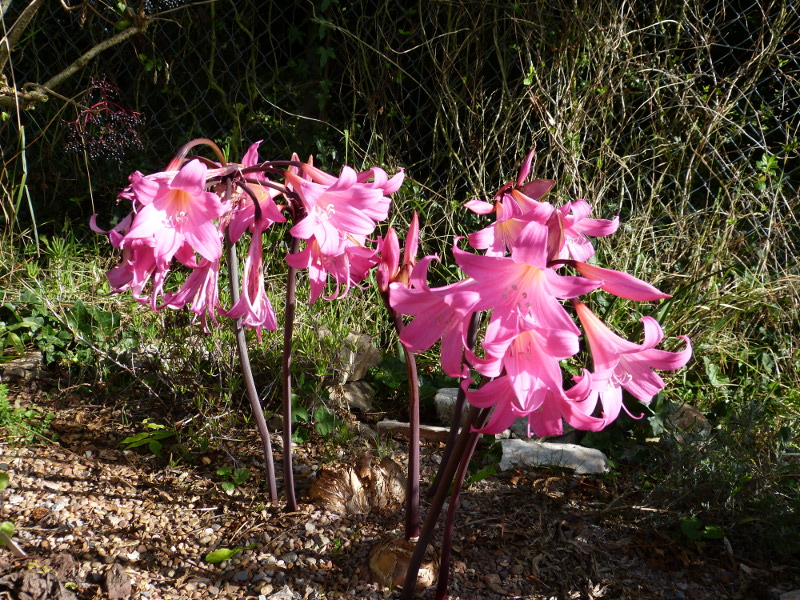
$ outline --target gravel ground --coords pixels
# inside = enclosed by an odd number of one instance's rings
[[[28,556],[16,559],[8,548],[0,548],[0,598],[4,598],[3,581],[15,573],[34,572],[66,585],[46,597],[165,599],[204,598],[255,598],[262,600],[358,598],[396,598],[399,593],[376,584],[366,565],[373,546],[399,532],[403,517],[400,509],[365,515],[341,515],[306,501],[304,494],[322,466],[352,465],[372,441],[358,438],[345,448],[299,446],[295,461],[301,510],[291,514],[267,505],[255,436],[244,432],[231,448],[244,449],[241,455],[207,454],[194,465],[172,464],[144,452],[120,449],[119,441],[131,433],[119,413],[63,393],[36,399],[57,415],[50,428],[57,442],[41,441],[21,446],[0,440],[0,460],[10,477],[10,487],[0,494],[0,521],[14,521],[17,530],[13,538]],[[690,544],[652,525],[655,509],[629,503],[619,482],[540,470],[505,474],[476,483],[463,494],[455,543],[450,599],[519,599],[750,599],[773,598],[800,585],[799,565],[775,565],[746,561],[722,543]],[[229,494],[222,490],[214,470],[223,463],[251,469],[252,478]],[[203,559],[213,549],[242,547],[234,557],[217,565]],[[423,446],[423,477],[431,477],[440,447]],[[402,442],[394,443],[394,458],[402,462]],[[278,460],[281,454],[280,440],[273,436]],[[433,597],[431,588],[420,597]]]

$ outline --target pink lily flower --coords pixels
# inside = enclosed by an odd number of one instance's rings
[[[516,182],[508,182],[498,191],[493,203],[476,200],[468,201],[465,206],[477,214],[496,213],[496,221],[491,225],[467,237],[472,248],[485,250],[489,256],[502,256],[514,246],[518,237],[528,222],[534,221],[545,225],[555,210],[551,204],[540,201],[556,183],[554,180],[535,180],[525,183],[530,171],[535,150],[531,150],[524,161]]]
[[[228,230],[229,239],[235,244],[246,230],[254,232],[255,205],[250,195],[239,189],[234,195],[237,200],[235,207],[231,214]],[[262,218],[260,226],[262,232],[275,223],[282,223],[287,220],[275,203],[275,199],[281,195],[279,191],[265,186],[255,185],[249,185],[250,189],[257,198]],[[259,164],[258,149],[261,141],[256,141],[246,152],[242,160],[242,166],[249,167]],[[265,180],[266,176],[262,173],[257,173],[252,176],[259,180]]]
[[[652,369],[673,370],[683,367],[692,357],[691,342],[687,336],[678,336],[686,342],[686,349],[676,352],[665,351],[654,348],[663,340],[663,331],[655,319],[646,316],[641,319],[644,327],[644,340],[641,345],[630,342],[616,335],[582,302],[572,301],[584,329],[593,358],[592,390],[586,403],[593,410],[599,400],[602,404],[604,422],[609,423],[616,419],[622,407],[622,388],[642,402],[647,403],[665,386],[663,379]]]
[[[587,279],[600,282],[600,288],[607,292],[617,296],[637,301],[650,301],[668,298],[672,296],[662,292],[650,284],[629,274],[619,271],[600,267],[583,262],[573,261],[566,261],[579,271],[581,275]]]
[[[286,255],[286,262],[295,269],[308,269],[311,292],[309,303],[313,303],[322,295],[329,275],[336,281],[336,290],[329,296],[323,296],[326,300],[330,300],[346,296],[351,286],[357,286],[366,278],[369,271],[377,262],[375,258],[376,251],[365,247],[357,237],[351,236],[352,240],[346,238],[342,243],[338,252],[330,255],[324,253],[316,239],[312,238],[300,252]],[[343,284],[344,290],[340,291]]]
[[[256,329],[257,339],[261,342],[261,329],[276,330],[277,326],[276,316],[265,289],[263,266],[263,238],[264,220],[257,225],[253,225],[254,229],[244,265],[241,286],[240,296],[230,309],[225,312],[226,317],[241,319],[242,325]]]
[[[560,275],[553,269],[547,267],[547,227],[535,222],[530,222],[520,235],[510,257],[502,257],[474,255],[454,247],[453,252],[459,267],[475,282],[469,287],[479,292],[481,299],[475,310],[493,310],[492,317],[486,332],[487,339],[496,341],[512,338],[532,325],[541,329],[551,331],[566,331],[577,337],[580,332],[558,299],[574,298],[597,288],[601,283],[580,277]]]
[[[216,194],[205,191],[207,167],[198,160],[192,160],[176,173],[159,173],[148,176],[133,176],[131,187],[136,200],[142,207],[137,213],[122,245],[134,239],[155,239],[154,250],[159,261],[169,263],[174,255],[185,242],[202,256],[213,262],[220,258],[222,249],[220,236],[214,221],[226,213],[228,208]]]
[[[374,231],[376,221],[386,219],[391,200],[384,196],[382,190],[372,188],[358,182],[356,173],[349,167],[344,167],[339,177],[333,184],[322,184],[303,179],[290,171],[285,172],[286,182],[300,197],[308,214],[289,231],[296,238],[309,240],[314,236],[322,253],[331,256],[339,253],[343,234],[366,236]]]
[[[402,265],[400,265],[400,257],[399,242],[395,229],[390,226],[385,237],[379,239],[378,250],[381,256],[376,273],[376,278],[379,291],[383,294],[388,292],[390,283],[397,281],[407,284],[416,262],[416,255],[418,250],[419,234],[419,219],[416,211],[414,211],[404,248]]]
[[[616,231],[619,225],[619,219],[616,215],[612,220],[588,218],[592,207],[584,200],[578,200],[573,202],[569,202],[558,209],[556,213],[560,222],[560,226],[563,231],[563,244],[557,258],[565,259],[570,257],[578,261],[585,262],[595,254],[595,248],[586,236],[601,237],[610,235]]]
[[[469,369],[462,365],[463,350],[466,346],[466,337],[474,307],[480,298],[480,294],[461,282],[438,288],[430,288],[427,283],[427,274],[430,262],[439,257],[427,256],[419,261],[413,270],[410,278],[411,288],[402,283],[391,283],[390,288],[390,305],[397,313],[416,316],[400,333],[400,340],[412,353],[426,350],[441,339],[441,361],[444,372],[452,377],[465,377]]]
[[[219,262],[202,259],[200,263],[192,272],[179,290],[175,293],[167,294],[164,304],[160,308],[167,307],[175,309],[181,309],[191,302],[190,310],[199,317],[204,331],[209,332],[208,317],[216,326],[220,326],[216,317],[220,307],[218,286]]]
[[[504,343],[505,350],[499,359],[487,354],[489,358],[483,360],[468,353],[470,361],[478,372],[491,377],[503,373],[477,390],[467,392],[467,401],[480,408],[495,407],[490,420],[484,428],[476,431],[483,433],[499,433],[505,430],[519,417],[528,417],[528,436],[534,434],[540,437],[559,435],[563,432],[562,418],[576,428],[597,430],[603,426],[603,420],[586,415],[582,404],[590,391],[590,377],[567,390],[563,390],[560,360],[570,357],[578,352],[577,340],[567,334],[554,335],[531,329],[521,333],[515,338]]]

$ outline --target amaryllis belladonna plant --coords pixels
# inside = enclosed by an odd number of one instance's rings
[[[405,349],[409,377],[411,434],[406,516],[406,539],[418,539],[401,598],[412,599],[420,566],[448,493],[452,493],[444,528],[436,599],[447,597],[449,556],[459,492],[480,433],[501,433],[520,417],[527,420],[529,436],[561,435],[564,421],[577,429],[597,431],[611,423],[625,408],[622,391],[647,404],[665,385],[655,370],[675,370],[686,364],[692,353],[689,339],[681,335],[684,347],[677,351],[658,349],[664,334],[654,318],[643,316],[644,340],[640,345],[618,336],[589,308],[592,294],[604,293],[639,302],[657,301],[670,296],[632,275],[595,264],[591,238],[613,234],[619,219],[593,219],[590,204],[582,199],[556,206],[543,199],[555,184],[553,180],[528,180],[534,152],[527,155],[518,178],[502,186],[491,202],[472,200],[465,207],[480,215],[495,214],[495,221],[466,239],[475,252],[464,250],[465,240],[455,239],[452,252],[464,278],[441,288],[428,285],[428,273],[438,256],[417,257],[420,224],[414,214],[401,258],[399,237],[391,227],[383,236],[373,237],[377,223],[387,218],[391,196],[403,182],[403,171],[390,178],[378,167],[359,173],[345,166],[337,177],[301,161],[259,162],[255,143],[239,164],[228,164],[210,140],[197,140],[185,146],[163,172],[146,175],[134,173],[120,197],[132,203],[133,212],[107,233],[112,245],[122,252],[122,263],[107,273],[114,291],[130,290],[138,301],[156,310],[189,307],[206,329],[224,317],[235,319],[238,346],[248,394],[271,470],[271,444],[249,367],[243,327],[274,330],[278,326],[264,286],[263,234],[272,224],[288,222],[291,239],[284,330],[283,377],[285,470],[288,509],[296,510],[291,467],[291,350],[297,269],[308,269],[312,302],[320,297],[332,299],[361,284],[375,265],[377,285]],[[419,530],[419,401],[414,354],[441,343],[441,368],[462,383],[447,446],[429,495],[433,497],[423,527]],[[221,306],[217,287],[222,256],[227,255],[232,307]],[[564,361],[574,360],[583,351],[590,353],[592,366],[570,380],[562,370]],[[235,247],[247,231],[251,239],[240,285]],[[176,263],[191,272],[181,287],[173,291],[167,278]],[[219,162],[186,156],[199,142],[212,146]],[[274,473],[269,470],[272,499],[276,499]],[[470,407],[462,428],[462,409],[466,402]],[[336,284],[331,294],[325,295],[330,279]]]
[[[579,200],[556,206],[542,199],[556,182],[549,180],[527,181],[534,152],[526,157],[518,179],[503,185],[491,202],[472,200],[465,207],[481,215],[495,214],[495,222],[468,237],[468,243],[480,254],[462,249],[464,241],[456,238],[451,252],[465,277],[444,287],[429,287],[428,271],[438,256],[421,257],[406,278],[389,283],[388,302],[394,313],[411,317],[400,329],[400,339],[408,351],[415,354],[441,342],[441,368],[449,375],[461,379],[461,392],[471,407],[459,437],[452,436],[432,490],[433,499],[413,555],[402,594],[405,600],[413,598],[420,563],[431,538],[448,491],[452,489],[443,537],[436,599],[446,598],[450,547],[459,492],[480,433],[500,434],[519,418],[527,419],[528,433],[542,437],[562,434],[564,421],[576,429],[598,431],[610,424],[624,408],[622,391],[647,404],[665,385],[655,370],[676,370],[687,363],[692,353],[689,338],[680,335],[685,347],[675,352],[655,348],[664,338],[659,324],[651,317],[643,317],[644,343],[629,342],[612,331],[580,298],[603,292],[638,302],[658,301],[670,296],[632,275],[593,264],[595,251],[590,238],[609,235],[618,228],[618,219],[592,219],[589,202]],[[562,370],[562,363],[576,357],[583,350],[590,352],[593,368],[570,380]],[[483,322],[480,348],[475,348],[477,324]],[[457,429],[463,414],[454,414],[452,432]]]
[[[277,320],[265,287],[265,265],[263,261],[263,235],[272,225],[288,222],[290,236],[282,366],[284,473],[288,510],[297,511],[291,457],[291,360],[297,269],[308,269],[312,303],[321,296],[331,299],[346,295],[351,287],[360,286],[379,259],[371,237],[378,222],[386,219],[390,205],[389,195],[397,191],[405,178],[401,170],[391,178],[377,166],[359,173],[345,166],[337,177],[299,160],[259,162],[258,143],[252,145],[239,163],[228,163],[219,149],[211,140],[199,139],[184,146],[164,171],[150,174],[133,173],[119,198],[132,204],[132,212],[110,231],[99,230],[93,216],[92,229],[108,235],[111,245],[122,253],[122,261],[107,274],[114,293],[129,290],[138,301],[154,310],[189,308],[207,331],[225,318],[234,319],[240,361],[248,396],[263,444],[272,501],[277,501],[270,437],[250,368],[244,328],[254,328],[260,338],[262,330],[277,330]],[[218,286],[222,259],[227,260],[232,306],[222,306]],[[249,233],[249,243],[243,271],[240,279],[236,245]],[[219,160],[187,156],[200,143],[211,147]],[[169,278],[178,266],[189,273],[180,287],[174,290]],[[323,296],[329,278],[336,284],[332,294]]]

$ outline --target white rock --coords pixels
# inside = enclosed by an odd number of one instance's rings
[[[286,584],[282,589],[268,596],[267,595],[267,600],[294,600],[295,596],[291,589]]]
[[[800,600],[800,589],[795,590],[788,592],[782,593],[779,598],[782,600]]]
[[[340,363],[340,371],[337,377],[337,383],[344,384],[350,381],[358,381],[366,375],[369,369],[379,365],[382,360],[381,352],[375,346],[370,336],[351,332],[343,342],[339,353]]]
[[[374,406],[372,400],[376,393],[374,389],[366,382],[360,381],[356,381],[342,385],[335,385],[328,388],[329,393],[331,400],[341,403],[345,403],[352,409],[357,409],[363,412],[369,412],[373,410]]]
[[[518,465],[529,466],[554,466],[572,469],[578,474],[599,474],[607,471],[609,467],[608,460],[603,453],[596,449],[588,448],[573,444],[566,444],[543,442],[535,440],[515,439],[505,439],[500,441],[502,448],[501,470],[508,470]]]

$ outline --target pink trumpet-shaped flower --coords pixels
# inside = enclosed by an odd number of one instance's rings
[[[492,309],[492,317],[486,333],[487,340],[500,340],[512,338],[531,325],[547,331],[567,331],[577,338],[579,331],[559,300],[579,296],[599,287],[600,283],[580,277],[564,276],[547,267],[547,227],[531,221],[520,235],[510,257],[502,257],[474,255],[454,247],[453,252],[459,267],[474,281],[469,288],[480,293],[480,301],[475,310]]]
[[[377,287],[382,294],[388,292],[389,284],[397,281],[408,284],[411,273],[416,263],[416,255],[418,250],[419,234],[419,219],[416,211],[414,210],[404,247],[402,266],[400,262],[399,240],[394,228],[390,227],[385,237],[379,240],[379,252],[381,256],[376,273]]]
[[[246,229],[254,233],[255,204],[249,194],[244,189],[239,189],[234,196],[239,200],[232,212],[228,229],[228,236],[231,242],[237,242]],[[259,225],[262,232],[275,223],[284,223],[286,219],[277,207],[275,199],[282,194],[277,190],[257,184],[247,184],[248,188],[258,201],[262,221]],[[251,145],[242,159],[242,166],[251,167],[259,164],[258,150],[261,140]],[[251,175],[255,179],[263,181],[267,179],[264,173],[258,172]]]
[[[555,184],[555,180],[535,180],[524,183],[528,176],[535,150],[532,150],[525,158],[516,182],[509,182],[499,190],[492,204],[481,200],[471,200],[464,205],[477,214],[488,214],[492,212],[496,213],[496,221],[491,225],[468,236],[470,244],[473,248],[486,250],[487,255],[502,256],[515,244],[518,237],[528,222],[534,221],[545,225],[555,209],[551,204],[540,201]]]
[[[654,348],[663,340],[663,331],[655,319],[647,316],[641,319],[644,327],[644,340],[641,345],[630,342],[616,335],[582,302],[572,301],[583,327],[593,358],[592,391],[587,402],[593,410],[599,400],[603,407],[603,418],[607,424],[616,419],[622,407],[622,388],[642,402],[648,403],[665,385],[663,379],[652,370],[675,370],[685,365],[692,356],[691,342],[687,336],[678,336],[686,342],[686,349],[676,352],[665,351]]]
[[[668,298],[672,296],[662,292],[650,284],[624,272],[604,268],[578,261],[568,261],[568,264],[572,264],[584,278],[600,282],[600,288],[607,292],[617,296],[637,301],[650,301]]]
[[[309,303],[314,302],[322,295],[329,275],[336,281],[336,288],[333,294],[323,297],[327,300],[344,297],[352,286],[357,286],[366,278],[369,271],[377,262],[375,258],[376,250],[365,247],[361,241],[352,236],[343,241],[338,252],[331,255],[323,253],[316,239],[312,238],[301,252],[286,255],[286,262],[295,269],[308,269],[308,274],[311,291]],[[340,290],[343,285],[345,290]]]
[[[385,197],[382,190],[357,181],[357,174],[349,167],[344,167],[336,181],[328,185],[306,180],[289,171],[285,173],[286,182],[299,196],[306,210],[307,215],[289,231],[294,237],[307,240],[315,238],[322,253],[331,256],[339,253],[343,235],[348,234],[363,236],[371,234],[374,230],[376,221],[387,218],[390,202],[389,198]]]
[[[562,418],[576,428],[598,430],[604,425],[603,421],[587,414],[583,404],[590,389],[590,378],[585,379],[566,391],[562,389],[562,376],[559,361],[578,353],[577,340],[570,335],[547,334],[532,328],[521,333],[512,340],[507,341],[501,358],[480,359],[469,353],[470,361],[478,372],[491,377],[500,376],[487,383],[478,390],[466,392],[469,403],[480,408],[494,407],[491,419],[483,429],[477,430],[483,433],[500,433],[509,427],[517,417],[527,417],[529,424],[529,437],[533,433],[540,437],[558,435],[563,432]]]
[[[266,293],[263,268],[263,224],[255,225],[245,261],[239,298],[225,314],[231,318],[241,319],[242,324],[255,329],[259,342],[261,341],[261,329],[276,330],[277,326],[276,316]]]
[[[565,259],[570,257],[578,261],[585,262],[595,254],[594,247],[586,236],[599,237],[607,236],[615,232],[620,224],[617,216],[611,220],[588,218],[592,207],[584,200],[578,200],[573,202],[569,202],[558,209],[556,213],[563,231],[563,245],[557,257]]]
[[[219,262],[202,259],[199,265],[195,267],[183,285],[177,292],[167,295],[163,306],[176,309],[180,309],[191,303],[190,310],[199,317],[204,331],[209,332],[208,322],[209,318],[215,325],[219,325],[216,317],[220,306],[218,287]]]
[[[479,293],[470,289],[462,282],[439,288],[430,288],[427,283],[427,274],[430,262],[438,257],[428,256],[420,260],[414,268],[410,277],[411,289],[400,283],[390,284],[390,304],[395,311],[401,314],[416,316],[403,330],[400,336],[401,341],[412,353],[426,350],[441,339],[441,361],[444,372],[452,377],[465,377],[469,370],[462,366],[462,356],[473,308],[480,298]]]
[[[186,243],[203,257],[211,261],[217,261],[221,255],[221,239],[214,220],[225,214],[228,209],[216,194],[205,191],[207,167],[198,160],[192,160],[176,173],[159,173],[149,176],[133,175],[131,188],[136,201],[142,206],[134,218],[131,228],[124,237],[122,247],[134,239],[153,239],[157,260],[168,264],[182,245]]]

